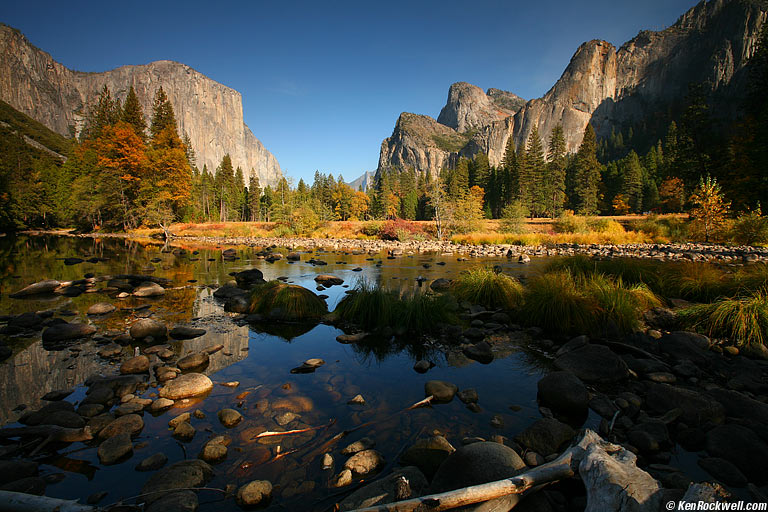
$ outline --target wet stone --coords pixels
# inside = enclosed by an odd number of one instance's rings
[[[107,465],[111,465],[116,463],[129,454],[133,452],[133,446],[129,432],[125,432],[112,436],[105,440],[99,445],[98,452],[98,457],[102,464]]]
[[[222,425],[228,428],[232,428],[242,421],[243,417],[239,412],[233,409],[228,408],[220,410],[217,414],[218,418]]]

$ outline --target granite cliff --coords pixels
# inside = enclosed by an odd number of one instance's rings
[[[660,112],[667,112],[684,98],[691,83],[703,84],[719,117],[730,118],[736,115],[738,101],[744,86],[746,64],[756,48],[766,16],[764,8],[757,0],[710,0],[701,2],[681,16],[675,24],[660,32],[643,31],[618,49],[606,41],[594,40],[581,44],[560,78],[544,96],[527,102],[508,92],[492,89],[485,93],[477,87],[463,82],[452,84],[447,103],[436,120],[427,116],[418,116],[419,122],[403,122],[414,118],[415,114],[403,114],[397,122],[393,134],[382,143],[378,168],[393,166],[413,167],[423,172],[437,173],[447,162],[453,162],[459,155],[471,157],[481,151],[487,153],[492,165],[500,165],[510,136],[518,148],[524,145],[533,127],[537,126],[544,142],[557,124],[563,124],[568,150],[577,150],[587,123],[591,123],[600,137],[605,137],[615,128],[620,129]],[[454,144],[435,144],[435,133],[443,140],[451,140]]]
[[[213,80],[183,64],[170,61],[157,61],[146,65],[124,66],[109,71],[94,73],[73,71],[57,62],[47,53],[35,47],[18,31],[0,23],[0,98],[15,108],[62,135],[77,134],[82,127],[87,106],[93,103],[105,84],[117,98],[124,100],[130,86],[134,87],[147,116],[151,115],[151,106],[156,90],[162,85],[175,110],[180,132],[188,134],[197,157],[198,166],[207,165],[209,170],[214,171],[224,155],[229,153],[235,167],[242,167],[247,182],[251,172],[256,172],[263,184],[274,184],[282,174],[276,159],[253,134],[243,120],[242,99],[240,93]]]

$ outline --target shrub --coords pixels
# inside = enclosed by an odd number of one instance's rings
[[[512,309],[520,305],[522,301],[523,287],[516,279],[501,273],[497,273],[489,266],[478,266],[460,273],[452,286],[452,291],[458,300],[464,300],[474,304],[480,304],[489,308],[497,308]]]
[[[319,227],[320,223],[319,218],[313,209],[305,207],[298,207],[291,213],[290,224],[290,228],[292,232],[298,235],[303,236],[309,235]]]
[[[277,281],[271,281],[255,287],[251,293],[249,311],[267,316],[273,319],[293,321],[310,320],[318,320],[327,313],[327,307],[324,301],[311,291],[300,286],[288,284]]]
[[[763,216],[759,205],[755,210],[743,213],[739,215],[734,224],[732,230],[732,237],[735,242],[742,245],[762,245],[768,242],[768,218]]]
[[[519,201],[515,201],[505,207],[502,212],[501,231],[507,233],[519,233],[524,231],[525,225],[525,218],[530,215],[530,210]]]
[[[380,238],[384,240],[394,240],[405,241],[411,239],[416,234],[421,232],[419,225],[413,222],[398,218],[384,222],[379,233]]]
[[[553,223],[553,228],[556,233],[584,233],[588,231],[587,222],[586,217],[574,215],[573,211],[567,210]]]
[[[294,232],[289,225],[284,224],[276,224],[270,234],[271,236],[276,237],[289,237],[294,236]]]
[[[710,336],[726,337],[738,346],[756,344],[765,345],[768,338],[768,293],[764,288],[749,295],[722,299],[710,304],[695,305],[684,309],[679,312],[679,317],[688,327],[702,331]]]
[[[381,232],[382,224],[381,222],[371,221],[370,222],[366,222],[360,227],[360,232],[366,236],[379,237]]]
[[[612,219],[602,218],[592,218],[587,220],[587,226],[589,230],[599,233],[610,234],[618,234],[625,233],[624,227],[618,222]]]

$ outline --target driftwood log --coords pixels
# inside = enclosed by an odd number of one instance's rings
[[[45,496],[39,496],[22,493],[7,491],[0,491],[0,510],[6,512],[96,512],[98,509],[88,505],[83,505],[75,501],[53,498]]]
[[[522,494],[541,485],[573,476],[578,473],[584,481],[587,488],[587,503],[586,512],[617,510],[637,512],[658,512],[660,504],[660,486],[650,475],[636,466],[636,457],[622,447],[605,441],[594,431],[586,430],[579,442],[553,461],[511,478],[412,499],[360,509],[352,512],[436,512],[479,503],[513,494]]]

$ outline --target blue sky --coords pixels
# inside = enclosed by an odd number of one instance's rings
[[[31,42],[68,67],[83,71],[101,71],[127,64],[142,64],[161,59],[180,61],[243,94],[245,121],[291,177],[310,179],[316,170],[343,174],[347,182],[376,167],[381,141],[390,135],[399,113],[405,111],[437,116],[446,99],[449,84],[464,80],[485,89],[493,87],[511,91],[527,99],[541,96],[556,82],[579,44],[590,39],[603,39],[619,46],[642,29],[660,30],[672,24],[683,12],[697,3],[693,0],[595,0],[576,2],[564,0],[512,1],[399,1],[215,2],[118,2],[48,1],[26,2],[12,0],[0,3],[0,21],[20,29]]]

